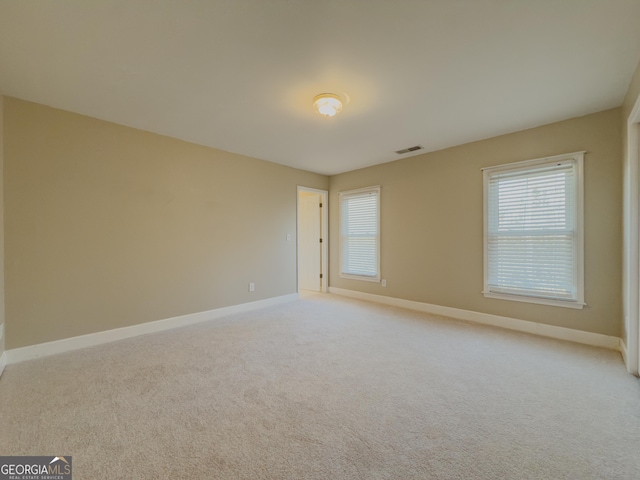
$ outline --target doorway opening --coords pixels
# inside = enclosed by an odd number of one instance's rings
[[[328,278],[328,194],[327,190],[321,190],[299,186],[297,192],[297,291],[327,292]]]
[[[623,288],[624,326],[623,341],[621,345],[622,352],[628,371],[638,376],[640,372],[640,96],[636,102],[627,120],[627,128],[626,151],[624,167],[624,251],[623,265],[624,277]]]

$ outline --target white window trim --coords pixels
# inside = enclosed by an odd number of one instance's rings
[[[381,248],[380,243],[380,221],[381,199],[381,189],[380,185],[339,192],[339,212],[340,216],[339,221],[339,235],[340,239],[339,244],[339,277],[341,278],[373,282],[379,283],[381,278],[380,267],[380,252]],[[359,194],[368,192],[376,192],[378,200],[377,217],[377,230],[376,234],[377,238],[377,265],[376,267],[377,275],[375,276],[355,275],[342,272],[343,261],[342,220],[342,197],[346,195]]]
[[[484,270],[484,287],[482,293],[487,298],[507,300],[577,309],[582,309],[586,304],[584,300],[584,175],[584,155],[587,151],[580,151],[571,153],[483,168],[483,224],[484,260],[483,264]],[[575,220],[576,232],[574,273],[577,283],[576,300],[549,299],[540,297],[489,292],[488,244],[488,185],[490,173],[513,170],[567,160],[572,160],[576,162],[576,216]]]

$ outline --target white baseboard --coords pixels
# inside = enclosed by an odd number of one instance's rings
[[[620,338],[619,345],[619,349],[621,353],[623,360],[624,364],[627,365],[627,352],[626,345],[622,338]]]
[[[0,357],[0,376],[1,376],[7,363],[7,355],[4,351]]]
[[[506,317],[466,310],[430,304],[349,290],[334,287],[330,287],[328,292],[334,294],[418,311],[450,317],[471,322],[483,324],[564,340],[620,351],[621,347],[621,338],[577,330]]]
[[[6,351],[6,362],[11,364],[74,350],[98,345],[151,333],[159,332],[216,319],[232,314],[240,313],[282,304],[297,300],[299,296],[298,292],[297,293],[236,305],[180,316],[99,332],[13,349]]]

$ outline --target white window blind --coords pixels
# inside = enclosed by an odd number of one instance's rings
[[[375,281],[379,281],[379,212],[380,186],[373,187],[340,193],[340,214],[341,218],[340,231],[341,238],[340,249],[341,277]]]
[[[582,252],[582,171],[583,153],[579,153],[485,169],[485,295],[506,298],[510,296],[535,298],[540,303],[562,304],[581,307],[583,303]]]

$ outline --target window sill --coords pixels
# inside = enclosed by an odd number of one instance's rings
[[[380,276],[373,277],[367,276],[355,275],[340,273],[339,275],[341,279],[342,278],[355,280],[359,280],[378,283],[380,282]]]
[[[543,298],[497,293],[483,291],[484,298],[489,298],[507,300],[528,303],[540,304],[545,305],[576,309],[582,309],[586,304],[582,302],[557,300]]]

